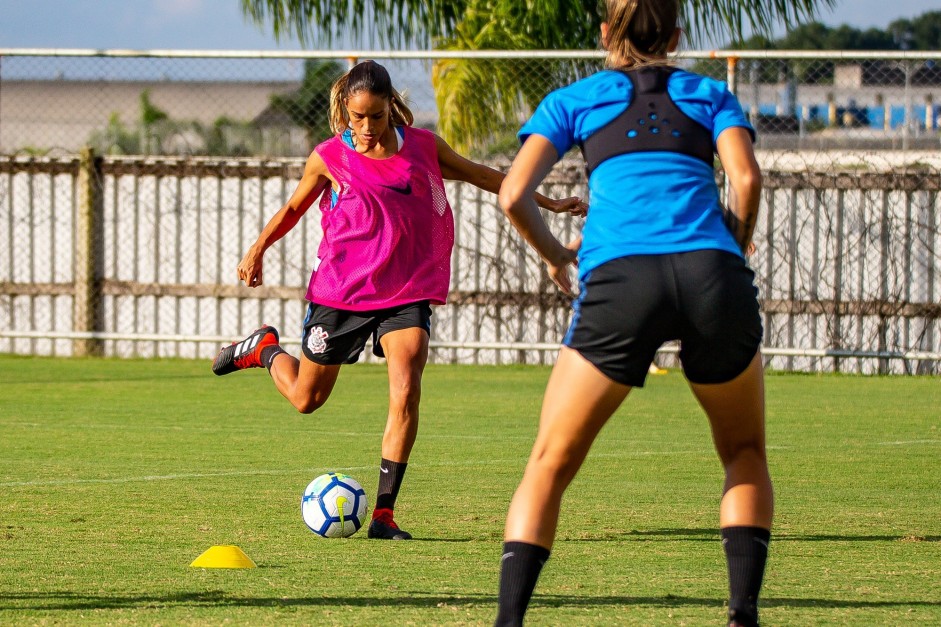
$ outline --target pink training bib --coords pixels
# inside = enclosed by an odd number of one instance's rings
[[[428,300],[435,304],[444,304],[448,295],[450,274],[450,256],[454,240],[454,224],[439,166],[435,138],[431,132],[406,126],[405,142],[398,153],[386,159],[373,159],[360,154],[337,136],[318,145],[315,150],[339,185],[337,202],[331,208],[331,188],[325,191],[320,202],[323,236],[318,253],[318,263],[312,274],[306,297],[309,301],[344,310],[368,311]]]

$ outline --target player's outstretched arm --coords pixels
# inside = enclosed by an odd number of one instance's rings
[[[565,294],[572,294],[572,286],[567,269],[568,265],[576,263],[577,242],[566,247],[552,234],[537,207],[534,197],[534,192],[558,159],[555,147],[547,138],[535,134],[528,137],[515,159],[500,188],[499,201],[504,212],[515,227],[546,262],[552,279]]]
[[[746,129],[739,127],[731,127],[721,133],[717,141],[717,148],[720,160],[730,183],[724,219],[744,254],[751,250],[751,241],[757,222],[762,182],[760,169],[754,155],[751,135]]]
[[[268,248],[287,234],[297,223],[330,182],[329,174],[325,164],[318,154],[312,152],[306,164],[304,172],[293,194],[284,206],[269,220],[256,241],[245,254],[237,268],[238,278],[250,287],[257,287],[263,284],[263,255]]]
[[[497,194],[506,175],[500,171],[470,160],[460,155],[455,151],[440,137],[436,135],[439,164],[441,169],[442,177],[446,179],[464,181],[486,191]],[[587,204],[577,197],[571,197],[563,199],[552,199],[533,191],[534,199],[540,207],[555,213],[570,213],[577,216],[584,216],[587,212]]]

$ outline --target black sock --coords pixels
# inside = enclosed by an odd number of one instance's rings
[[[759,527],[735,526],[721,529],[722,541],[728,565],[730,591],[729,610],[729,619],[745,627],[756,627],[758,623],[758,600],[767,558],[770,531]]]
[[[382,458],[380,466],[380,472],[379,483],[377,492],[376,509],[394,509],[395,504],[403,479],[407,466],[407,462],[395,462]]]
[[[550,555],[550,551],[543,547],[522,542],[504,542],[500,578],[498,615],[495,622],[495,627],[506,627],[521,626],[526,611],[542,568]]]
[[[270,371],[273,361],[277,355],[286,352],[277,344],[267,346],[261,350],[260,359],[262,364]]]

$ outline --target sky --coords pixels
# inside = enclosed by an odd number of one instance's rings
[[[240,0],[0,0],[0,48],[81,48],[151,50],[155,49],[264,50],[299,50],[303,47],[295,40],[276,41],[270,33],[270,27],[261,28],[243,18]],[[928,11],[939,9],[939,0],[839,0],[835,8],[821,12],[820,21],[832,26],[847,24],[858,28],[883,27],[901,17],[914,17]],[[379,44],[355,46],[364,49],[380,49]]]

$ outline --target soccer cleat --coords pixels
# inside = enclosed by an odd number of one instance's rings
[[[368,528],[367,537],[374,539],[399,540],[408,540],[412,539],[412,535],[405,531],[400,529],[393,519],[393,510],[385,508],[377,508],[373,514],[373,518]]]
[[[263,326],[241,341],[230,345],[222,349],[213,362],[212,367],[214,374],[220,376],[244,369],[264,366],[261,361],[261,353],[264,348],[279,344],[279,332],[272,326]]]

